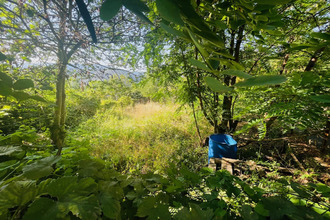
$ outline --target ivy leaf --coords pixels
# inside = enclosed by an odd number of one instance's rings
[[[100,11],[100,16],[102,20],[108,21],[114,17],[118,12],[122,5],[122,1],[120,0],[106,0],[102,5]]]
[[[36,186],[34,181],[16,181],[8,184],[0,188],[0,207],[3,209],[7,208],[11,208],[17,206],[21,207],[35,198],[37,193],[37,186]]]
[[[178,6],[175,2],[174,0],[156,0],[156,3],[157,9],[161,17],[168,21],[172,22],[179,25],[184,26],[184,23],[181,18],[180,14],[180,10]]]
[[[23,176],[24,176],[30,179],[39,179],[42,177],[47,176],[51,174],[53,170],[52,165],[59,161],[62,158],[58,156],[50,156],[37,161],[24,167],[23,168]]]
[[[114,219],[119,219],[121,208],[120,202],[112,197],[112,196],[105,193],[100,196],[100,201],[102,210],[104,215],[109,218]]]
[[[260,86],[273,85],[280,84],[286,81],[287,80],[285,76],[277,75],[265,75],[263,76],[258,76],[249,78],[244,81],[236,83],[235,86],[238,87],[243,87]]]
[[[330,103],[330,95],[318,95],[316,96],[310,96],[311,99],[318,102],[326,103]]]
[[[13,85],[13,88],[16,90],[22,90],[30,88],[33,88],[34,86],[34,84],[32,80],[30,79],[21,79],[17,80]]]
[[[57,202],[48,198],[42,197],[36,200],[31,204],[26,213],[23,217],[23,220],[36,220],[34,219],[43,220],[53,220],[64,219],[67,214],[64,209],[59,209],[58,204]]]
[[[215,92],[222,93],[228,92],[233,90],[233,88],[228,87],[224,85],[218,80],[212,77],[205,77],[204,79],[208,87]]]
[[[239,70],[229,69],[227,70],[221,71],[220,73],[222,74],[235,76],[246,79],[252,78],[252,76],[244,72]]]

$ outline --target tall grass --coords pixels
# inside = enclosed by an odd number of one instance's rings
[[[154,171],[163,172],[172,162],[177,166],[185,165],[192,169],[198,169],[207,163],[207,149],[201,148],[191,112],[184,108],[177,112],[178,106],[171,104],[161,104],[152,102],[144,104],[137,104],[133,107],[119,107],[100,111],[91,119],[81,124],[74,135],[89,140],[92,154],[109,162],[108,164],[120,171],[125,172],[143,172]],[[203,138],[207,136],[209,131],[205,121],[201,120],[200,124]]]

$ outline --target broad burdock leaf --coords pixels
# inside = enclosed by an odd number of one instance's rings
[[[186,208],[186,207],[180,210],[174,217],[174,219],[182,219],[199,220],[197,219],[209,220],[213,219],[214,215],[213,210],[209,208],[208,208],[205,210],[204,210],[199,206],[197,204],[189,203],[190,209]]]
[[[114,219],[119,219],[121,208],[120,202],[112,197],[112,196],[106,193],[103,193],[100,197],[100,201],[102,210],[104,215],[109,218]]]
[[[60,209],[57,202],[51,199],[43,197],[41,197],[34,201],[29,207],[26,213],[23,217],[23,220],[37,220],[35,219],[42,220],[53,220],[64,219],[67,214],[68,210],[66,210]]]
[[[167,219],[171,219],[171,216],[169,210],[169,206],[166,204],[160,202],[158,196],[154,197],[152,196],[150,196],[142,200],[141,204],[138,206],[137,215],[139,217],[147,217],[148,215],[148,219],[162,219],[166,220]]]
[[[122,1],[120,0],[106,0],[102,5],[100,11],[100,16],[103,20],[107,21],[111,19],[117,14],[119,10],[122,6]]]
[[[60,201],[64,200],[67,196],[74,195],[86,196],[96,191],[97,189],[97,185],[94,180],[95,179],[89,178],[84,178],[78,181],[78,177],[76,176],[65,176],[60,178],[52,180],[48,185],[44,187],[44,192],[49,194],[53,197],[57,197]]]
[[[24,176],[30,179],[39,179],[46,176],[50,175],[53,171],[52,165],[59,161],[62,158],[58,156],[50,156],[37,161],[24,167],[23,168],[23,176]]]
[[[30,88],[33,88],[34,86],[34,84],[32,80],[30,79],[20,79],[16,81],[13,85],[13,89],[18,90],[22,90]]]
[[[273,85],[280,84],[286,81],[288,79],[284,76],[278,75],[265,75],[263,76],[258,76],[249,78],[243,81],[239,82],[235,84],[235,87],[243,87],[260,86]]]
[[[7,184],[0,188],[0,209],[5,209],[14,207],[18,206],[21,207],[35,198],[37,194],[37,187],[35,183],[35,181],[17,181]]]
[[[181,20],[180,10],[178,6],[174,0],[156,0],[156,3],[157,9],[161,17],[168,21],[172,22],[179,25],[184,26],[184,23],[182,19]]]
[[[233,88],[228,87],[224,85],[218,80],[212,77],[205,77],[204,80],[209,88],[213,91],[215,92],[222,93],[228,92],[233,90]]]
[[[67,197],[64,202],[60,201],[58,202],[59,204],[58,205],[61,209],[62,207],[67,208],[70,212],[71,210],[72,214],[81,219],[86,219],[91,220],[98,219],[102,212],[101,213],[101,209],[99,206],[98,200],[96,196],[93,194],[89,196],[77,196]]]

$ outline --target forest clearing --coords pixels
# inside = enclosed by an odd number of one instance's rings
[[[325,0],[133,0],[0,0],[0,220],[15,219],[33,220],[78,219],[88,220],[99,219],[252,219],[330,219],[330,127],[329,106],[330,100],[329,47],[330,35],[329,2]]]

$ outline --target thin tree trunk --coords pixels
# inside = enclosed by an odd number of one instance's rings
[[[52,139],[54,144],[58,151],[57,150],[57,155],[60,155],[64,144],[65,134],[65,113],[66,115],[65,108],[65,97],[66,99],[65,90],[65,81],[66,65],[63,63],[59,62],[59,72],[57,77],[56,88],[56,105],[55,109],[54,122],[52,132]]]

